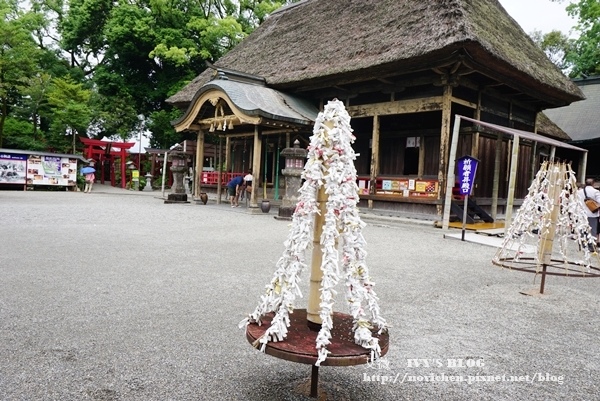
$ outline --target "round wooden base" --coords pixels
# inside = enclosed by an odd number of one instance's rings
[[[307,314],[305,309],[296,309],[290,316],[290,325],[286,340],[279,342],[269,342],[265,349],[266,353],[275,357],[295,362],[314,365],[318,358],[316,347],[316,339],[318,332],[310,329],[307,325]],[[354,335],[352,331],[353,323],[351,315],[334,312],[331,344],[327,348],[330,353],[325,361],[320,366],[348,366],[366,364],[370,358],[370,351],[354,343]],[[270,326],[273,315],[271,314],[264,317],[261,326],[254,324],[248,324],[246,331],[247,340],[254,345]],[[387,333],[379,335],[373,333],[374,337],[378,338],[382,356],[386,354],[389,348],[389,337]],[[255,346],[260,349],[261,343]]]

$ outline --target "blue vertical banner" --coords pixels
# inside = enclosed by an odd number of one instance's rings
[[[476,171],[478,163],[477,159],[471,156],[463,156],[457,160],[458,168],[458,175],[456,179],[457,180],[461,196],[462,195],[471,195],[475,180]]]

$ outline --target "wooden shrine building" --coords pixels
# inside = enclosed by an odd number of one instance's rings
[[[399,211],[440,215],[447,184],[452,125],[455,115],[467,116],[475,120],[535,133],[542,122],[547,129],[539,133],[563,141],[569,137],[539,117],[544,109],[561,107],[582,99],[582,92],[554,66],[496,0],[306,0],[281,8],[271,15],[246,39],[167,101],[184,111],[183,117],[173,123],[175,129],[197,131],[199,145],[205,134],[211,132],[225,138],[228,158],[231,144],[243,138],[251,138],[253,174],[262,178],[270,163],[267,149],[282,135],[309,138],[316,113],[331,98],[343,100],[352,119],[351,124],[357,139],[353,147],[359,155],[356,161],[362,205]],[[491,198],[496,194],[500,211],[508,191],[511,137],[475,123],[461,125],[457,156],[470,155],[481,160],[473,196],[483,205],[491,205]],[[519,169],[516,180],[515,198],[523,198],[541,158],[550,156],[554,150],[538,144],[535,136],[519,142]]]

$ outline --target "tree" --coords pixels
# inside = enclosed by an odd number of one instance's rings
[[[153,135],[158,135],[156,143],[162,143],[168,138],[181,137],[164,124],[165,117],[173,112],[165,100],[206,68],[205,61],[214,62],[236,45],[274,10],[281,6],[282,2],[267,0],[201,0],[197,1],[181,0],[137,0],[112,2],[105,0],[71,0],[68,10],[59,25],[63,46],[75,61],[71,65],[81,67],[91,76],[101,99],[102,124],[110,121],[123,123],[100,129],[108,135],[138,129],[140,115],[153,127]],[[119,111],[120,118],[108,118],[115,110]],[[88,60],[98,60],[93,68]],[[124,107],[124,99],[130,104],[131,108]]]
[[[553,63],[567,75],[573,64],[568,59],[568,54],[574,50],[574,40],[569,38],[568,36],[560,31],[556,30],[544,34],[539,30],[535,30],[530,35],[537,46],[541,48]]]
[[[52,81],[52,86],[48,94],[48,102],[52,109],[53,115],[52,130],[54,134],[54,139],[60,138],[61,134],[66,133],[72,135],[72,153],[76,153],[76,137],[79,133],[86,131],[91,119],[91,111],[88,102],[90,99],[91,91],[84,88],[81,83],[77,83],[69,78],[64,79],[57,78]]]
[[[571,77],[577,77],[600,74],[600,0],[580,0],[570,2],[566,9],[569,15],[577,19],[577,23],[574,29],[581,34],[573,43],[573,46],[566,56],[566,61],[572,64]],[[551,0],[555,2],[563,2],[563,0]]]
[[[174,132],[169,122],[180,114],[164,101],[205,69],[205,61],[214,62],[237,44],[283,2],[266,0],[0,0],[0,35],[4,45],[0,50],[0,147],[4,136],[4,124],[10,117],[11,134],[10,143],[14,146],[36,148],[42,143],[55,149],[75,149],[75,136],[84,133],[99,136],[117,136],[125,140],[145,129],[144,124],[151,128],[157,144],[170,145],[184,136]],[[65,140],[65,132],[73,137],[69,147]]]
[[[26,13],[19,9],[17,3],[6,0],[0,0],[0,40],[2,44],[0,48],[0,147],[3,147],[4,127],[7,117],[12,111],[13,107],[19,100],[20,95],[19,88],[25,86],[27,80],[35,75],[36,69],[36,61],[39,55],[38,49],[30,33],[38,22],[32,13]]]

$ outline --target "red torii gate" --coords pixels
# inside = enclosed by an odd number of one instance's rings
[[[100,164],[101,168],[101,181],[103,184],[105,180],[104,173],[104,161],[108,160],[111,166],[110,173],[111,185],[114,186],[116,181],[113,167],[113,163],[116,158],[120,158],[121,180],[121,184],[122,188],[126,189],[126,171],[125,160],[127,156],[127,150],[134,146],[135,142],[112,142],[80,137],[81,142],[85,145],[84,156],[88,159],[92,159]],[[113,148],[118,148],[118,150],[113,150]]]

